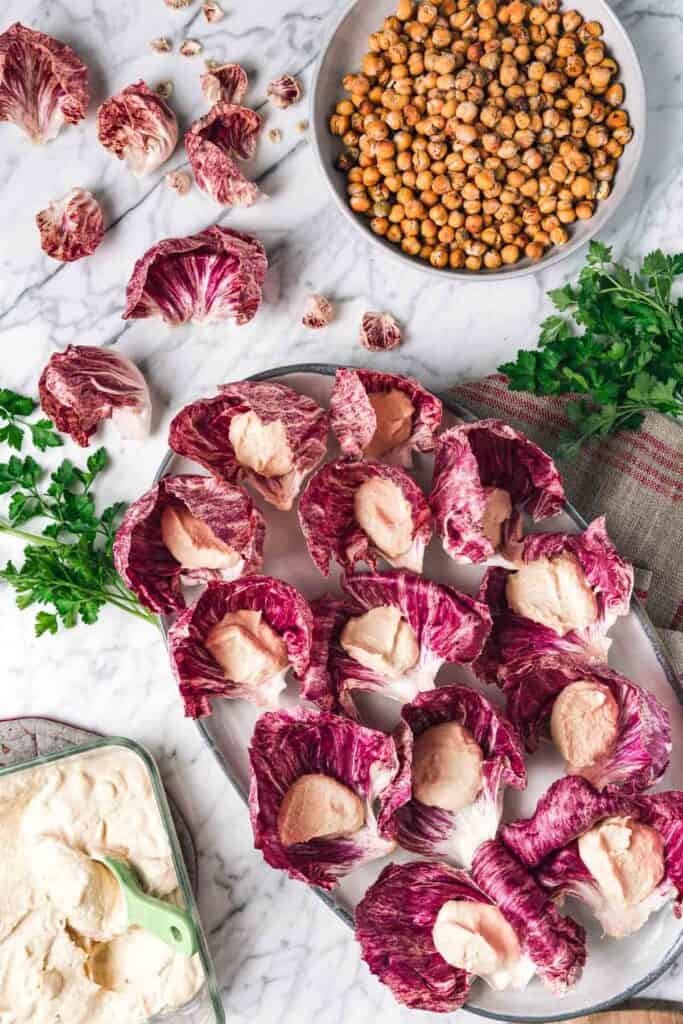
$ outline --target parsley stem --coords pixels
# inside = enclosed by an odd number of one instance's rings
[[[35,534],[11,526],[9,522],[0,517],[0,533],[5,533],[9,535],[33,544],[54,547],[60,546],[59,542],[50,538]]]

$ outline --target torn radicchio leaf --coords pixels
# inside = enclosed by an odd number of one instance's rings
[[[506,676],[503,687],[507,700],[507,714],[519,730],[530,753],[537,749],[542,728],[549,724],[552,737],[567,762],[567,773],[583,776],[598,789],[616,786],[627,792],[636,792],[649,788],[662,776],[668,765],[671,748],[671,732],[669,714],[654,695],[606,666],[567,656],[540,655],[529,665]]]
[[[523,749],[517,732],[501,711],[475,690],[465,686],[447,685],[419,695],[401,709],[402,722],[397,728],[395,737],[403,769],[392,786],[408,786],[408,798],[395,813],[399,845],[425,857],[443,858],[469,868],[477,846],[497,835],[502,812],[504,787],[524,789],[527,781]]]
[[[89,102],[88,69],[72,49],[49,35],[30,29],[17,22],[0,35],[0,120],[13,123],[25,132],[31,140],[37,143],[45,143],[54,139],[65,123],[76,124],[85,118]]]
[[[353,690],[374,691],[403,703],[416,697],[421,691],[433,690],[435,677],[444,661],[463,664],[473,660],[481,649],[490,628],[488,609],[473,598],[450,587],[401,571],[388,571],[347,576],[342,580],[347,599],[324,597],[313,603],[314,619],[313,649],[309,668],[302,679],[302,696],[325,708],[357,718],[358,714],[353,698]]]
[[[101,105],[97,113],[97,126],[99,142],[119,160],[124,160],[129,170],[137,177],[149,175],[159,168],[174,152],[178,138],[178,126],[175,114],[162,97],[141,80],[124,89]]]
[[[540,884],[556,899],[571,896],[587,904],[607,935],[618,938],[634,933],[655,913],[668,903],[677,901],[673,911],[679,915],[683,894],[683,794],[679,792],[630,795],[616,790],[600,793],[584,779],[573,777],[557,781],[540,800],[533,817],[506,825],[502,834],[504,843],[531,865]]]
[[[250,206],[258,199],[259,191],[257,185],[247,178],[235,160],[249,160],[254,154],[258,135],[261,129],[262,119],[255,111],[239,105],[220,101],[214,105],[208,114],[193,123],[185,136],[185,147],[199,188],[211,196],[215,201],[227,206]]]
[[[363,346],[370,351],[385,351],[393,349],[401,343],[401,331],[398,323],[391,314],[370,311],[363,314],[360,331],[360,341]]]
[[[489,605],[493,619],[492,634],[475,666],[476,673],[488,682],[503,686],[506,677],[527,667],[531,670],[540,657],[555,655],[576,657],[605,662],[611,641],[606,635],[618,617],[628,613],[633,583],[633,568],[617,552],[607,534],[604,517],[599,517],[580,534],[543,533],[528,535],[517,546],[516,571],[498,567],[487,569],[478,596]]]
[[[330,302],[324,295],[317,293],[312,293],[306,297],[304,313],[302,317],[302,322],[304,326],[313,329],[321,329],[327,326],[331,321],[333,317],[333,308]]]
[[[42,409],[61,432],[69,434],[79,445],[86,447],[102,420],[110,418],[121,436],[128,439],[140,440],[149,435],[151,416],[151,400],[145,379],[134,364],[114,350],[90,346],[69,345],[65,350],[52,355],[39,380],[39,396]]]
[[[424,453],[433,451],[437,432],[441,422],[443,409],[441,401],[412,378],[366,370],[342,369],[337,370],[330,405],[331,426],[339,442],[342,453],[352,459],[378,459],[411,468],[413,449]]]
[[[256,724],[249,749],[251,776],[249,806],[255,845],[271,867],[287,871],[289,876],[330,891],[341,878],[360,865],[390,854],[396,845],[391,824],[383,825],[385,796],[389,782],[399,766],[392,738],[338,716],[311,709],[297,708],[261,715]]]
[[[403,469],[380,463],[338,459],[324,465],[310,480],[301,497],[299,508],[300,523],[311,557],[323,575],[329,575],[330,558],[336,560],[343,569],[353,571],[357,562],[364,562],[374,570],[380,557],[397,568],[404,567],[416,572],[421,572],[425,548],[432,536],[432,520],[428,504],[420,488]]]
[[[324,457],[327,445],[328,415],[313,399],[281,384],[245,381],[221,386],[218,397],[198,401],[181,409],[170,425],[169,444],[173,450],[203,465],[211,472],[229,481],[245,480],[272,505],[284,511],[290,510],[305,477]]]
[[[44,252],[54,259],[65,262],[75,261],[92,254],[99,247],[104,235],[104,225],[101,207],[93,195],[88,190],[73,188],[63,199],[51,202],[47,208],[37,214],[36,221],[41,237],[41,246]]]
[[[211,581],[195,603],[181,614],[169,630],[168,638],[170,658],[183,700],[187,717],[198,718],[211,715],[211,697],[241,698],[263,707],[276,707],[290,665],[298,676],[304,673],[309,662],[312,636],[312,615],[307,601],[294,587],[274,577],[253,575],[230,582]]]
[[[562,512],[565,495],[560,476],[551,458],[524,435],[501,421],[490,419],[449,429],[438,437],[430,502],[445,551],[458,563],[484,562],[506,547],[506,542],[517,539],[521,528],[521,512],[525,511],[536,521]]]
[[[270,101],[276,106],[281,109],[285,109],[291,105],[299,101],[301,94],[301,89],[297,80],[292,75],[286,74],[271,81],[268,87],[267,94]]]
[[[130,505],[118,530],[114,546],[114,563],[119,574],[145,607],[154,612],[168,614],[182,611],[186,606],[180,582],[191,584],[215,579],[232,580],[258,571],[261,566],[265,528],[263,517],[244,490],[214,477],[188,474],[164,477],[156,486]]]
[[[175,326],[188,322],[201,323],[217,322],[232,318],[238,325],[247,324],[255,315],[261,302],[262,288],[268,265],[265,249],[260,241],[246,234],[215,225],[193,236],[161,240],[151,248],[137,261],[127,287],[127,302],[123,320],[160,316],[168,325]]]
[[[246,94],[248,86],[248,77],[243,67],[237,63],[227,63],[208,69],[201,77],[201,86],[203,93],[207,100],[212,106],[220,102],[231,104],[241,104]]]

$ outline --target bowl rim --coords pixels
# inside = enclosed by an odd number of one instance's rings
[[[310,116],[312,145],[319,171],[336,206],[346,221],[377,250],[386,253],[395,263],[444,280],[450,279],[464,282],[512,280],[535,274],[556,265],[589,243],[607,225],[628,195],[632,187],[642,159],[647,129],[647,113],[645,80],[641,64],[632,41],[621,20],[606,0],[591,0],[601,8],[613,31],[620,35],[628,56],[635,80],[630,90],[639,94],[642,102],[643,118],[642,126],[631,141],[633,158],[629,166],[622,171],[625,188],[619,200],[606,210],[603,220],[581,238],[573,237],[564,247],[555,247],[551,254],[535,263],[519,266],[513,265],[507,270],[490,270],[468,271],[433,267],[425,261],[406,255],[396,246],[374,233],[364,219],[352,211],[333,186],[332,174],[338,172],[325,161],[320,138],[321,130],[316,115],[319,93],[320,78],[325,60],[342,25],[358,5],[367,0],[350,0],[334,20],[331,27],[326,27],[326,35],[315,63],[310,90]],[[602,203],[609,204],[611,196]]]

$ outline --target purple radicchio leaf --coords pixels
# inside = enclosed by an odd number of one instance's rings
[[[38,384],[41,408],[54,422],[58,430],[69,434],[81,447],[87,447],[91,436],[97,429],[102,420],[110,418],[122,437],[141,440],[149,434],[151,415],[151,401],[146,381],[136,366],[114,350],[95,347],[70,345],[62,352],[54,353],[42,373]]]
[[[208,69],[201,77],[201,85],[202,91],[209,103],[213,105],[220,102],[235,104],[240,104],[246,94],[248,86],[248,77],[242,66],[237,63],[227,63],[222,65]]]
[[[259,197],[258,185],[248,179],[236,161],[250,159],[254,154],[262,123],[261,116],[249,108],[221,101],[214,105],[208,114],[193,123],[185,136],[185,146],[198,187],[212,197],[215,201],[228,207],[237,206],[251,206]]]
[[[612,750],[591,765],[576,771],[600,790],[616,785],[626,792],[636,792],[649,788],[660,778],[668,766],[671,747],[670,716],[654,695],[607,667],[577,658],[539,655],[533,663],[507,675],[503,687],[507,701],[507,713],[520,732],[530,753],[537,749],[542,728],[550,718],[555,700],[566,687],[577,681],[585,681],[609,688],[618,706],[617,738]]]
[[[13,123],[37,143],[45,143],[54,139],[66,123],[76,124],[85,118],[89,102],[88,69],[72,49],[53,37],[26,27],[17,21],[0,35],[0,120]]]
[[[430,502],[445,551],[457,562],[468,563],[485,561],[496,555],[496,548],[484,532],[484,516],[491,487],[503,490],[510,496],[513,511],[503,528],[503,539],[513,539],[518,532],[520,511],[526,511],[536,521],[558,514],[563,508],[564,492],[560,476],[551,458],[524,435],[498,420],[490,419],[449,429],[438,437]]]
[[[412,451],[429,452],[435,448],[435,439],[442,417],[442,402],[412,378],[367,370],[337,369],[330,405],[331,427],[339,442],[342,454],[352,459],[361,459],[372,440],[377,427],[377,417],[369,396],[395,391],[402,392],[413,404],[411,435],[382,456],[381,460],[410,468],[412,464]]]
[[[221,386],[219,395],[214,398],[200,400],[185,407],[176,416],[170,426],[169,445],[176,452],[201,464],[212,473],[231,481],[245,480],[272,505],[284,511],[290,510],[305,477],[324,457],[327,445],[328,415],[313,399],[279,383],[244,381]],[[293,468],[283,475],[267,477],[240,463],[229,437],[230,426],[234,416],[252,413],[264,424],[278,422],[282,424],[293,462]]]
[[[165,477],[153,488],[130,505],[119,528],[114,545],[114,564],[125,583],[151,611],[167,614],[181,611],[186,607],[181,588],[181,580],[191,583],[217,579],[230,580],[256,572],[261,567],[265,527],[263,517],[244,490],[214,477],[189,474]],[[162,540],[161,518],[164,510],[172,506],[180,506],[209,527],[218,539],[240,555],[240,561],[231,569],[186,569],[177,562]]]
[[[403,469],[376,462],[353,462],[337,459],[325,465],[313,475],[301,496],[299,507],[299,520],[311,557],[323,575],[329,575],[331,559],[335,559],[344,570],[353,571],[357,562],[364,562],[374,570],[380,557],[397,568],[404,567],[416,572],[421,572],[425,549],[432,535],[432,521],[428,504],[420,488]],[[372,478],[379,478],[390,482],[400,489],[412,512],[413,540],[408,552],[391,559],[377,549],[356,519],[354,508],[355,493],[361,485]]]
[[[160,316],[168,325],[175,326],[188,322],[205,323],[222,321],[232,318],[239,326],[248,323],[255,315],[261,302],[262,288],[268,265],[265,250],[261,242],[248,235],[215,225],[193,236],[165,239],[155,244],[136,263],[127,287],[127,302],[123,320]]]
[[[495,837],[499,827],[505,785],[524,790],[527,780],[522,746],[516,731],[500,710],[475,690],[465,686],[447,685],[419,695],[409,704],[404,705],[401,712],[403,722],[398,726],[395,737],[403,770],[392,786],[404,786],[407,774],[410,795],[413,741],[428,729],[446,722],[458,723],[469,732],[482,751],[482,787],[474,802],[457,813],[447,809],[426,805],[413,796],[401,803],[396,813],[399,845],[427,857],[447,859],[468,868],[476,849],[484,841]]]
[[[473,880],[499,908],[501,912],[518,936],[522,948],[533,961],[544,984],[553,992],[562,993],[578,982],[586,961],[586,938],[584,929],[571,919],[562,916],[551,899],[536,882],[530,873],[499,840],[489,840],[480,846],[475,854],[472,869]]]
[[[592,522],[584,532],[576,534],[546,533],[527,535],[519,545],[519,560],[525,564],[566,554],[575,559],[595,597],[597,608],[597,619],[585,628],[573,629],[561,635],[552,628],[513,612],[507,602],[505,586],[512,571],[499,567],[487,569],[478,596],[489,605],[493,619],[493,628],[488,642],[475,667],[477,674],[488,682],[503,685],[506,676],[527,666],[532,670],[539,657],[553,655],[583,658],[605,662],[611,641],[606,635],[618,617],[628,613],[633,583],[633,567],[620,557],[607,535],[604,516]]]
[[[72,262],[91,255],[101,243],[104,235],[104,224],[102,210],[99,203],[89,191],[75,187],[61,199],[50,202],[47,208],[36,214],[36,222],[41,238],[41,247],[48,256],[62,262]]]
[[[154,173],[172,154],[178,141],[178,125],[175,113],[160,95],[140,80],[109,99],[98,108],[97,123],[98,138],[103,147],[119,159],[125,161],[127,167],[138,178]]]
[[[399,766],[393,741],[390,737],[333,714],[300,707],[291,710],[265,713],[256,723],[249,750],[251,779],[249,801],[250,815],[255,844],[271,867],[286,871],[291,877],[328,890],[334,888],[339,879],[363,863],[387,856],[396,846],[391,821],[383,827],[375,816],[376,804],[381,817],[387,786]],[[364,804],[365,820],[360,829],[350,835],[315,839],[287,846],[281,841],[278,830],[278,813],[284,797],[298,778],[309,773],[330,776],[353,791]]]
[[[281,580],[272,577],[251,575],[232,582],[210,581],[196,602],[181,614],[169,631],[168,638],[170,658],[183,700],[187,717],[196,718],[210,716],[211,710],[210,697],[243,698],[261,706],[275,706],[279,694],[285,687],[284,672],[280,672],[262,682],[253,684],[236,682],[227,678],[222,668],[205,647],[207,633],[229,613],[244,610],[260,611],[267,625],[284,640],[290,665],[297,675],[304,674],[309,661],[312,637],[312,615],[307,601],[295,588]]]
[[[433,928],[440,909],[447,901],[463,901],[489,904],[490,900],[476,887],[467,873],[442,863],[412,862],[405,864],[389,864],[355,909],[356,937],[360,944],[363,958],[374,975],[389,988],[398,1002],[413,1009],[444,1013],[453,1012],[465,1004],[473,977],[465,970],[449,965],[436,949],[433,939]]]

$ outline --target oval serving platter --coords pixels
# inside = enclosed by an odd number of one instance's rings
[[[598,925],[579,903],[568,902],[572,915],[586,927],[588,935],[588,960],[582,979],[566,996],[556,997],[534,979],[524,991],[495,992],[480,981],[475,983],[466,1009],[484,1017],[512,1022],[553,1022],[600,1011],[631,997],[656,980],[683,951],[683,925],[667,908],[653,917],[637,934],[621,941],[602,939]],[[611,631],[610,665],[653,692],[671,714],[673,751],[683,749],[683,690],[642,607],[634,597],[629,615],[619,620]],[[264,515],[267,529],[262,572],[289,581],[311,600],[331,591],[339,592],[338,570],[333,569],[330,578],[322,577],[311,560],[298,524],[296,511],[281,513],[250,492]],[[195,723],[228,779],[246,803],[249,789],[248,747],[259,710],[245,701],[214,699],[212,716]],[[545,789],[564,772],[561,758],[547,742],[527,762],[530,783],[524,792],[505,791],[504,821],[529,815]],[[343,880],[332,895],[313,890],[352,928],[354,908],[389,860],[406,861],[414,857],[398,848],[392,856],[360,867]],[[266,371],[248,379],[278,381],[312,397],[327,408],[337,366],[301,364]],[[474,595],[483,574],[483,567],[456,565],[444,552],[436,535],[426,551],[424,575]],[[398,721],[399,705],[379,696],[363,694],[357,698],[364,723],[389,731]],[[485,693],[496,704],[504,703],[498,689],[479,682],[469,669],[453,665],[443,665],[436,683],[464,682]],[[586,524],[569,503],[562,514],[529,528],[546,531],[579,532]],[[199,466],[168,451],[156,475],[155,483],[165,475],[187,472],[206,472]],[[476,417],[449,396],[440,394],[444,407],[444,428]],[[683,789],[683,760],[674,758],[663,779],[655,789]],[[434,458],[416,453],[413,477],[428,492]],[[282,707],[298,703],[297,683],[291,680],[281,698]],[[331,434],[327,458],[335,458],[339,451]],[[164,632],[173,620],[163,620]]]

